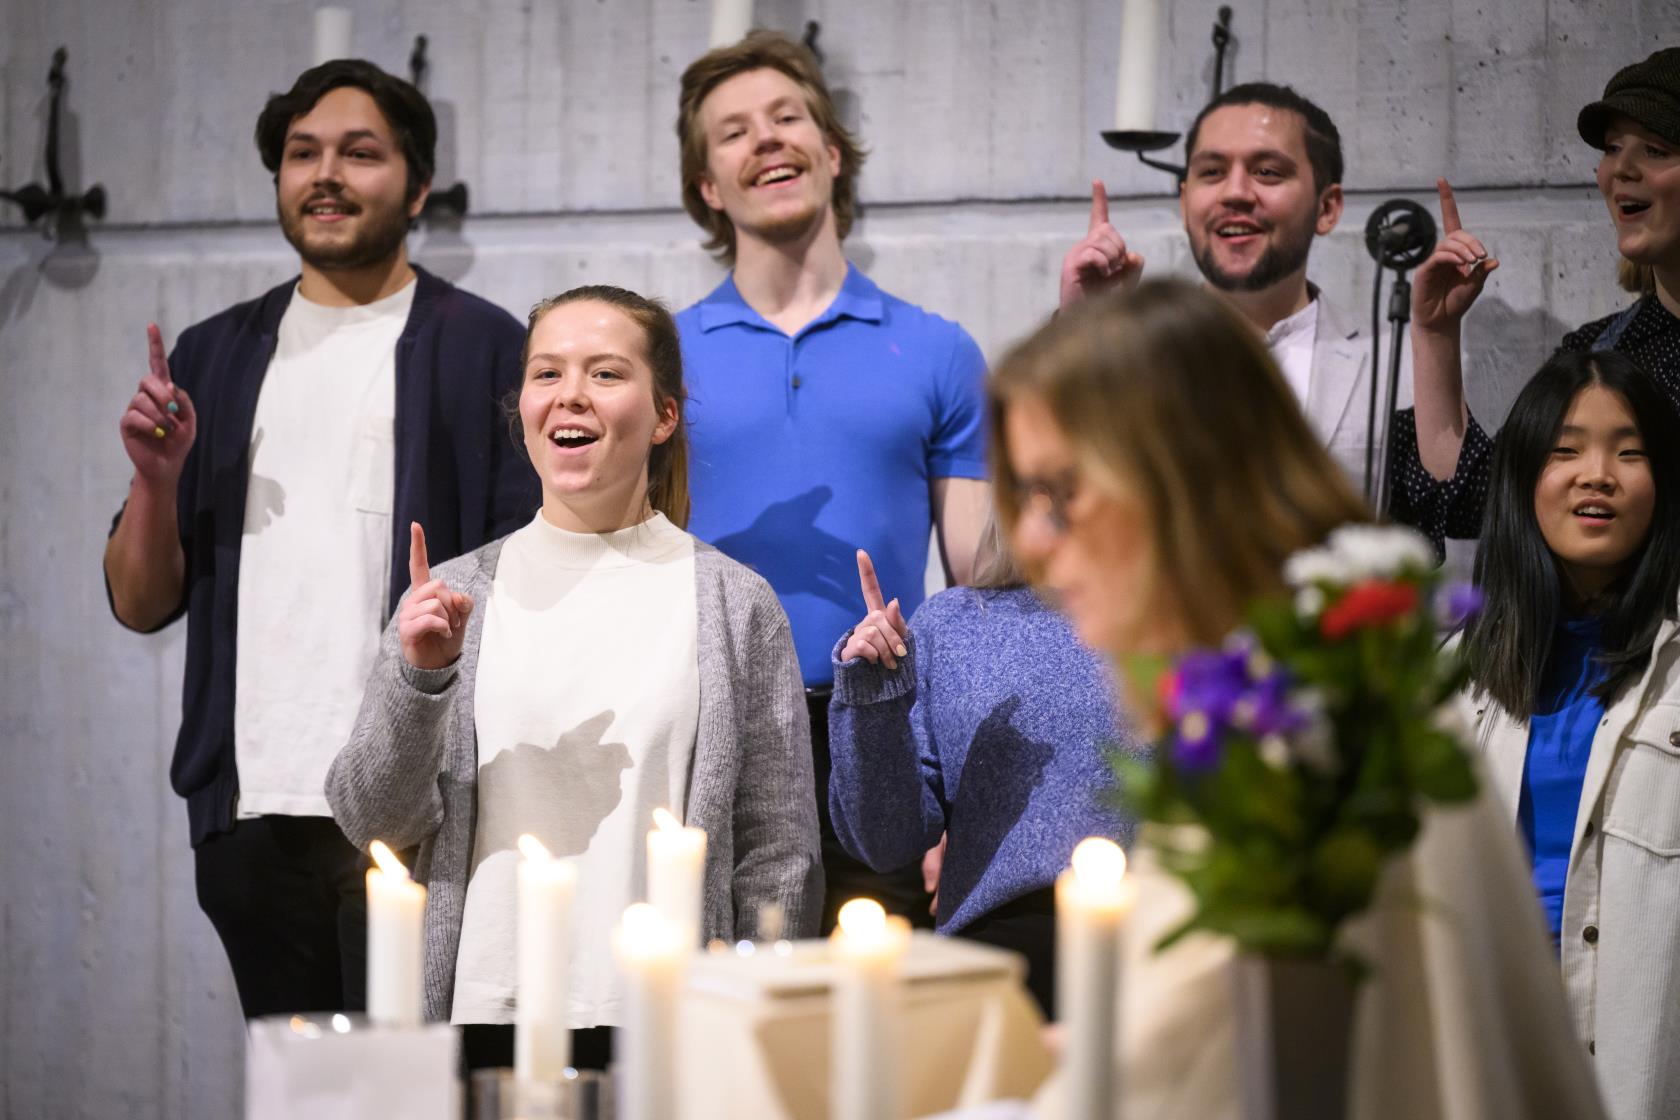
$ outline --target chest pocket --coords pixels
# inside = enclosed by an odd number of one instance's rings
[[[1629,733],[1606,807],[1603,832],[1665,857],[1680,857],[1680,703],[1661,703],[1645,714]]]
[[[394,480],[394,446],[393,423],[391,418],[371,417],[364,419],[357,434],[349,482],[351,498],[357,511],[387,516],[392,513]]]

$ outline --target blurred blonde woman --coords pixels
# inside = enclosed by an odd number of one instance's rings
[[[1053,591],[1082,639],[1122,666],[1135,654],[1170,658],[1196,646],[1218,646],[1238,625],[1250,599],[1283,591],[1285,558],[1368,514],[1318,442],[1258,336],[1216,298],[1179,281],[1159,281],[1123,297],[1078,306],[1019,345],[998,368],[991,387],[996,502],[1016,555],[1032,579]],[[1428,812],[1414,850],[1392,862],[1373,908],[1350,924],[1345,940],[1376,967],[1360,993],[1349,1114],[1362,1120],[1505,1116],[1577,1118],[1602,1115],[1585,1054],[1574,1041],[1523,858],[1497,807],[1485,795],[1464,808]],[[1126,1117],[1239,1117],[1231,991],[1233,950],[1228,940],[1197,933],[1156,954],[1154,944],[1191,912],[1189,893],[1155,866],[1145,835],[1134,860],[1140,894],[1126,932],[1120,1075]],[[1053,1086],[1040,1106],[1055,1109]]]

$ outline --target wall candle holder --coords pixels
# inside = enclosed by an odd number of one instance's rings
[[[1140,161],[1147,166],[1172,174],[1176,180],[1182,181],[1186,173],[1185,166],[1156,160],[1148,157],[1145,153],[1163,150],[1178,142],[1182,134],[1178,132],[1123,130],[1105,130],[1099,134],[1109,146],[1117,150],[1134,152]],[[1222,93],[1226,54],[1232,39],[1230,28],[1232,9],[1228,6],[1220,6],[1212,28],[1211,39],[1215,53],[1210,102]]]
[[[469,190],[464,181],[458,181],[449,187],[433,190],[428,196],[421,211],[420,220],[465,217],[469,207]],[[428,36],[419,33],[415,39],[409,61],[410,79],[415,88],[424,91],[425,74],[429,68],[428,49]]]
[[[60,125],[66,77],[67,49],[61,45],[54,52],[48,78],[50,101],[45,157],[45,164],[48,182],[46,186],[33,182],[15,190],[0,190],[0,199],[15,203],[22,209],[26,222],[32,224],[43,218],[50,218],[43,226],[43,234],[50,239],[58,234],[79,228],[83,213],[102,220],[106,210],[107,196],[103,187],[96,184],[80,195],[66,195],[60,164]]]

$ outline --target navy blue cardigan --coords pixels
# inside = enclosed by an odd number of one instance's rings
[[[178,492],[179,525],[186,566],[182,600],[157,630],[186,614],[188,628],[181,723],[170,773],[172,786],[187,802],[192,845],[232,828],[238,788],[234,743],[234,706],[239,562],[249,471],[248,455],[259,391],[275,350],[279,323],[297,285],[294,279],[249,302],[238,304],[182,332],[170,360],[171,376],[191,396],[198,414],[198,435],[184,465]],[[425,527],[429,557],[435,563],[472,550],[528,521],[541,501],[538,480],[504,419],[503,400],[519,386],[524,330],[509,313],[417,267],[417,291],[395,354],[394,474],[389,615],[408,586],[409,522],[418,521]]]

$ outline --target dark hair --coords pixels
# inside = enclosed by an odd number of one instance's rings
[[[676,404],[679,420],[669,438],[651,447],[648,465],[648,503],[678,527],[686,529],[690,514],[688,455],[685,417],[686,397],[680,336],[672,314],[661,301],[612,285],[588,285],[577,287],[538,302],[530,311],[521,361],[521,373],[529,360],[532,335],[539,321],[556,307],[575,302],[596,301],[616,307],[643,330],[645,357],[653,375],[653,397],[656,410],[662,412],[670,401]],[[510,423],[518,418],[517,393],[513,398]]]
[[[278,177],[287,133],[293,120],[308,113],[326,94],[337,88],[355,87],[371,96],[390,126],[401,147],[407,167],[407,199],[411,202],[432,178],[435,169],[436,121],[431,105],[413,84],[389,74],[373,63],[358,59],[335,59],[304,71],[285,94],[271,94],[260,114],[255,129],[255,141],[265,168]]]
[[[857,209],[857,179],[867,153],[852,133],[843,126],[819,62],[807,47],[776,32],[755,29],[738,42],[713,49],[689,65],[681,76],[677,124],[683,205],[693,220],[709,235],[702,246],[725,263],[733,266],[736,249],[736,234],[730,218],[709,206],[700,191],[700,180],[707,170],[707,140],[699,121],[700,107],[708,95],[720,84],[740,74],[765,69],[779,71],[801,88],[815,124],[840,154],[840,170],[832,182],[832,203],[838,236],[843,240],[853,226]]]
[[[1680,416],[1649,374],[1630,357],[1612,352],[1558,354],[1542,366],[1517,397],[1497,439],[1492,463],[1489,499],[1473,574],[1485,597],[1483,609],[1467,628],[1464,638],[1474,686],[1518,719],[1531,717],[1545,680],[1562,607],[1559,572],[1536,519],[1534,492],[1572,402],[1583,389],[1598,384],[1624,398],[1641,435],[1656,491],[1651,527],[1630,570],[1607,590],[1599,616],[1601,647],[1595,658],[1600,674],[1592,694],[1607,700],[1646,668],[1660,623],[1674,614],[1680,583]]]
[[[1234,86],[1211,101],[1199,112],[1188,132],[1185,145],[1186,161],[1193,155],[1202,123],[1215,110],[1228,106],[1256,104],[1296,114],[1302,121],[1305,146],[1314,177],[1314,190],[1320,193],[1329,186],[1341,183],[1344,171],[1344,162],[1339,131],[1326,111],[1291,87],[1264,82],[1252,82]]]

